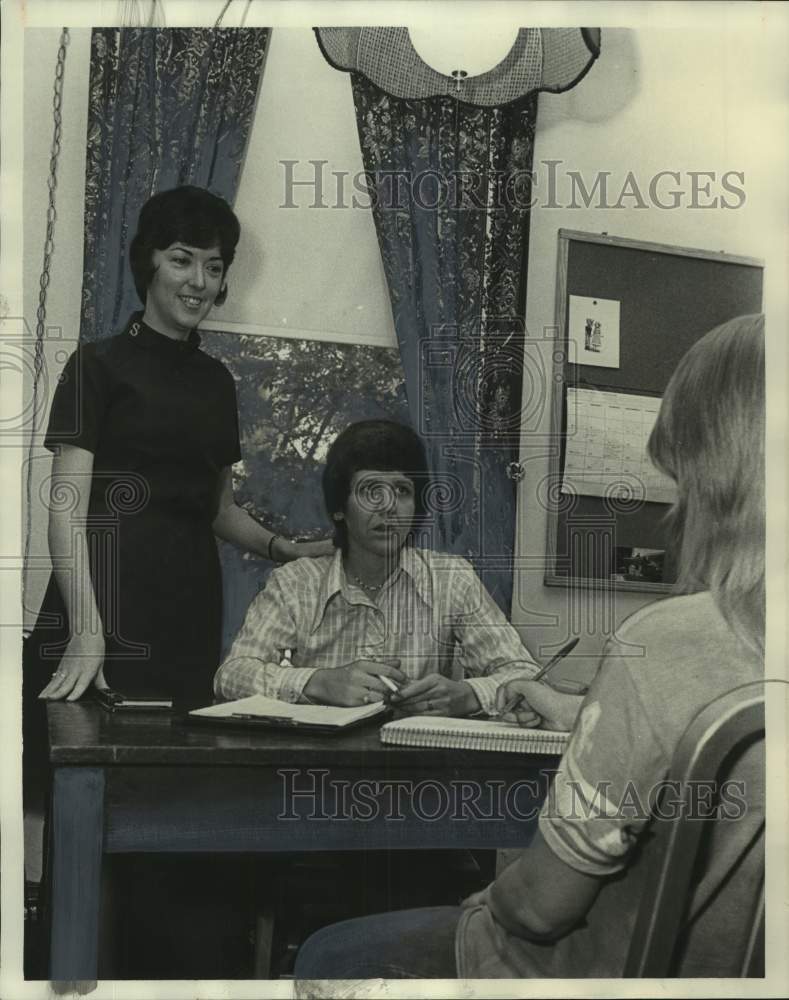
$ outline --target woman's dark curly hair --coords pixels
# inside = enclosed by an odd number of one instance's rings
[[[145,304],[149,287],[155,272],[152,260],[154,250],[163,250],[177,242],[203,249],[218,245],[223,263],[225,277],[234,257],[240,234],[240,225],[236,216],[226,201],[202,188],[188,185],[155,194],[145,203],[140,212],[137,231],[130,248],[130,264],[136,290],[141,302]],[[227,286],[224,282],[214,304],[221,305],[227,297]]]
[[[415,511],[414,526],[419,525],[425,515],[425,492],[429,485],[429,473],[424,447],[418,435],[408,426],[390,420],[367,420],[352,424],[340,433],[329,448],[322,480],[322,485],[326,509],[330,517],[337,513],[344,513],[351,489],[353,474],[361,470],[401,472],[415,484]],[[334,521],[336,546],[346,552],[348,539],[345,521]]]

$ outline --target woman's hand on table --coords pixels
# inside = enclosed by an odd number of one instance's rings
[[[404,715],[432,715],[446,717],[460,717],[472,714],[480,709],[479,701],[472,687],[464,681],[456,681],[439,674],[434,673],[409,683],[396,693],[391,695],[390,704]]]
[[[103,664],[105,653],[105,641],[102,635],[74,635],[70,640],[60,662],[50,681],[40,693],[39,698],[45,700],[62,700],[73,701],[79,698],[92,683],[97,682],[97,686],[106,686],[103,677]]]
[[[496,708],[500,714],[510,700],[519,694],[523,700],[512,711],[499,715],[503,721],[514,722],[525,727],[538,727],[550,730],[569,731],[573,729],[584,695],[564,692],[543,682],[515,679],[501,686],[497,692]]]

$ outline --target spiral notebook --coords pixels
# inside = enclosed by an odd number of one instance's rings
[[[504,752],[561,755],[569,742],[570,732],[518,727],[514,724],[490,720],[419,716],[412,716],[387,723],[381,727],[380,734],[382,742],[389,744],[426,747],[449,748]]]

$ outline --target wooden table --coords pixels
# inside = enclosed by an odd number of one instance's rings
[[[99,906],[104,855],[128,852],[274,852],[424,848],[498,848],[527,845],[534,830],[537,811],[558,758],[552,757],[383,746],[375,724],[340,736],[298,735],[277,730],[231,731],[188,725],[164,713],[109,714],[96,705],[52,703],[48,707],[49,747],[53,784],[49,865],[52,909],[50,970],[51,980],[95,980],[97,972]]]

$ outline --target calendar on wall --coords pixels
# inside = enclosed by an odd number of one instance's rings
[[[647,443],[660,408],[660,399],[652,396],[568,388],[565,460],[561,492],[601,497],[633,498],[660,503],[672,503],[676,497],[676,485],[652,464],[647,451]]]

